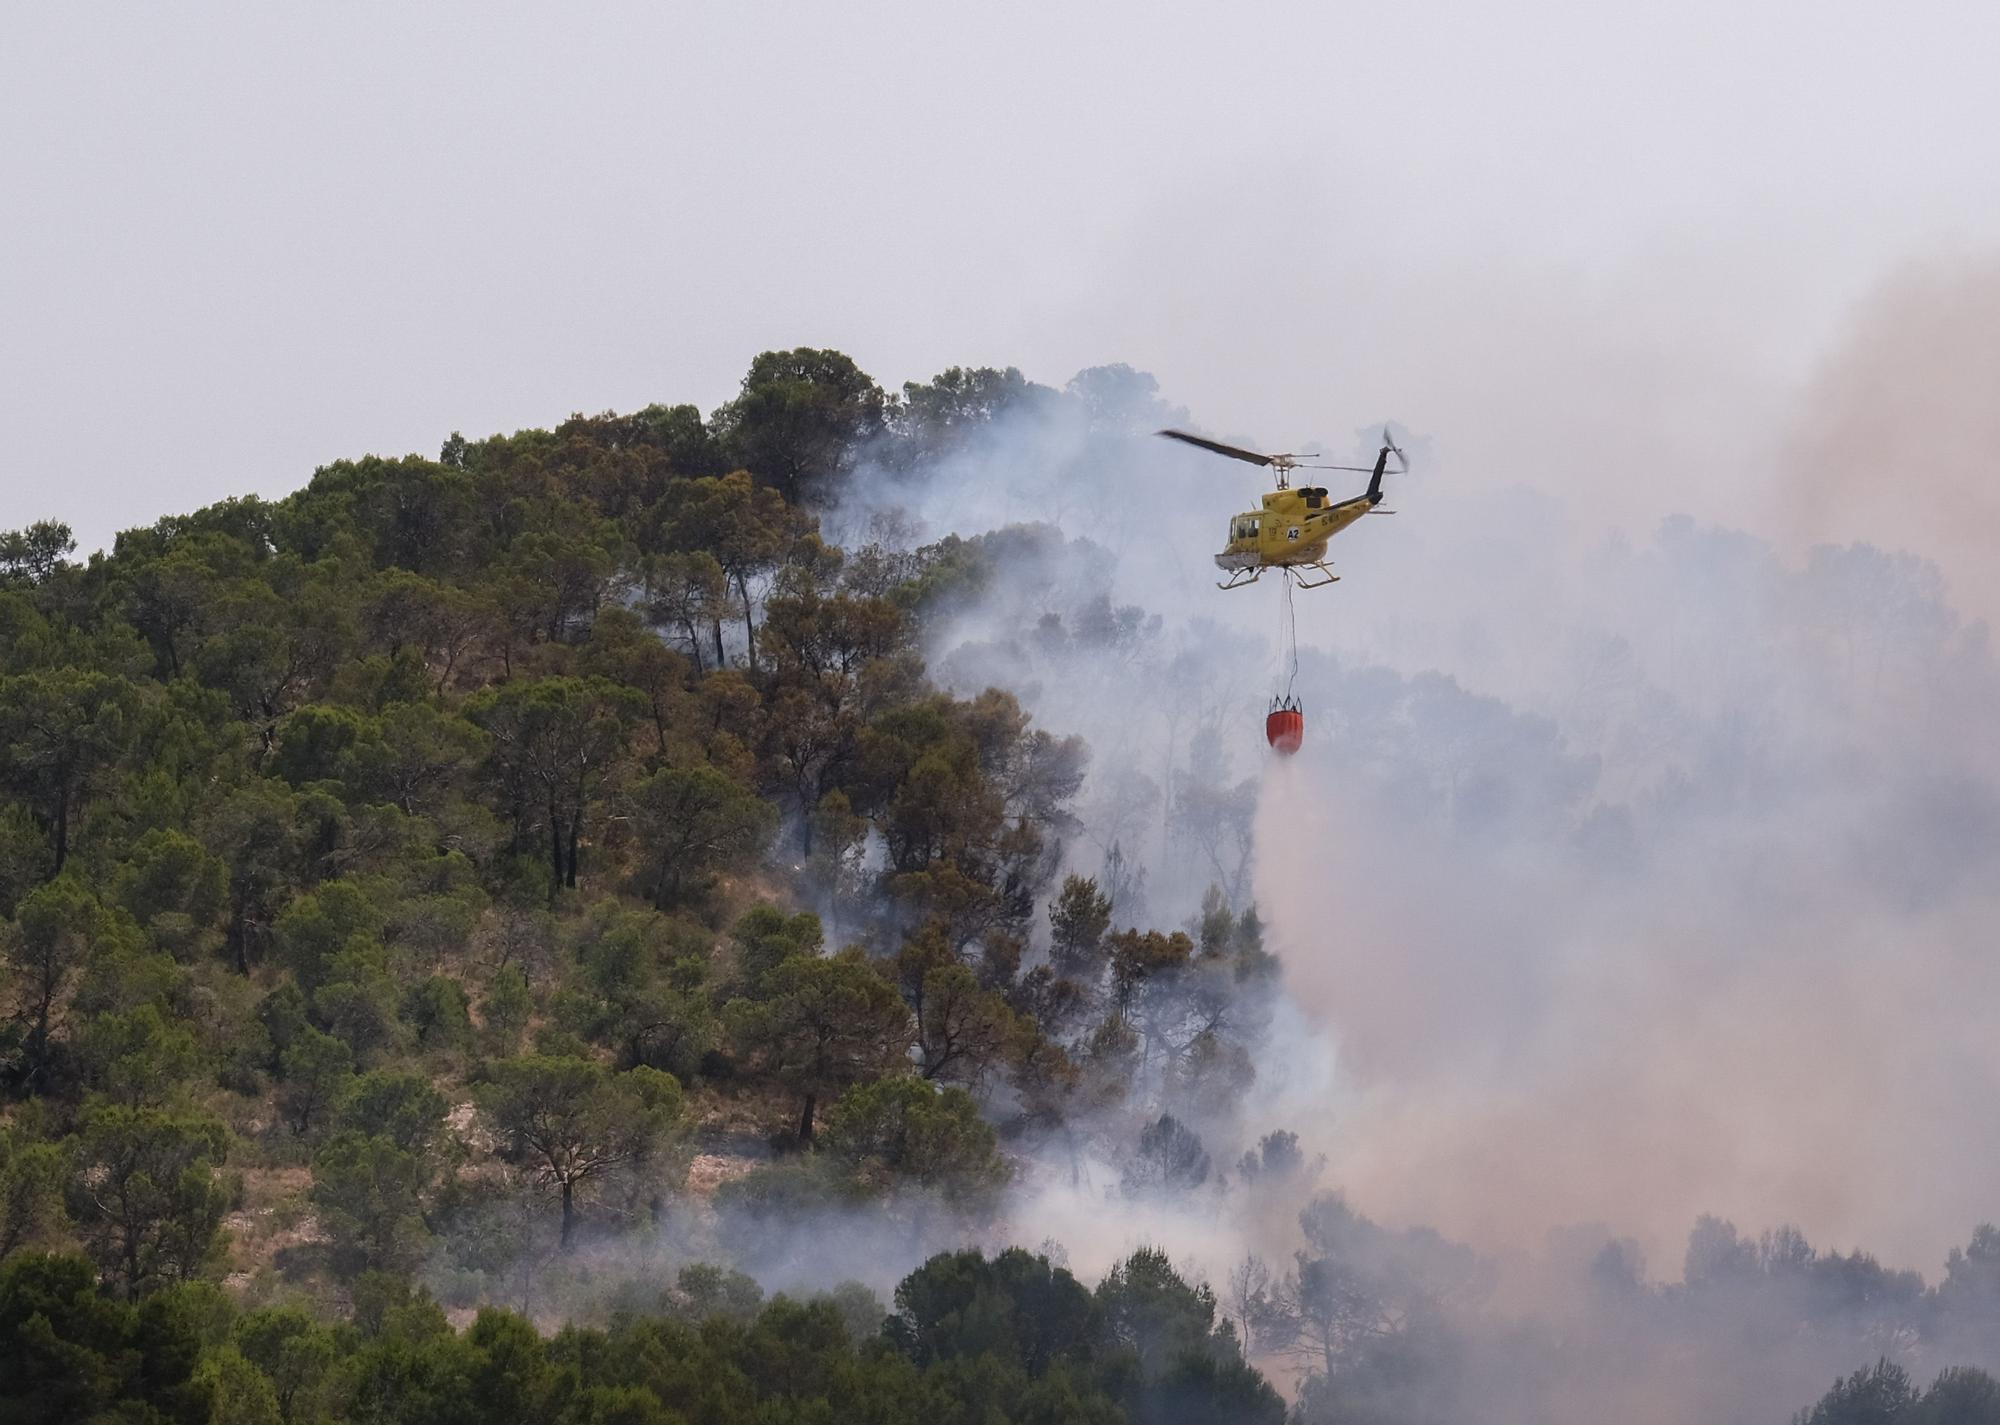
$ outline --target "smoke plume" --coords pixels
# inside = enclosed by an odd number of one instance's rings
[[[1049,729],[1083,733],[1095,752],[1070,866],[1100,876],[1113,845],[1147,877],[1120,915],[1169,926],[1189,919],[1208,883],[1257,905],[1286,981],[1256,1049],[1257,1085],[1234,1120],[1207,1128],[1221,1162],[1280,1126],[1298,1132],[1326,1188],[1387,1229],[1433,1228],[1506,1267],[1491,1298],[1548,1325],[1577,1315],[1597,1249],[1622,1241],[1642,1279],[1678,1285],[1689,1229],[1706,1213],[1936,1275],[1951,1248],[1994,1212],[2000,1153],[1987,1129],[2000,1063],[1987,1009],[2000,985],[1990,950],[2000,849],[2000,774],[1990,730],[2000,687],[1984,624],[1992,503],[1985,453],[2000,445],[1977,375],[1995,368],[1992,268],[1963,266],[1901,275],[1861,309],[1793,410],[1761,413],[1790,436],[1777,470],[1727,508],[1692,508],[1628,535],[1561,483],[1452,485],[1453,450],[1403,411],[1420,472],[1390,492],[1399,520],[1365,522],[1333,547],[1345,583],[1297,601],[1306,750],[1272,762],[1259,735],[1264,702],[1286,676],[1277,581],[1222,596],[1206,561],[1231,511],[1255,505],[1256,473],[1149,440],[1152,427],[1185,417],[1127,372],[1108,401],[1012,414],[924,475],[864,478],[834,524],[849,540],[894,527],[911,539],[996,530],[992,580],[937,628],[932,670],[957,691],[1010,687]],[[1083,1270],[1148,1236],[1188,1253],[1218,1284],[1247,1253],[1282,1263],[1299,1242],[1285,1214],[1236,1191],[1095,1230],[1110,1182],[1031,1170],[1014,1217],[1019,1232],[1066,1241]],[[1571,1373],[1560,1396],[1670,1420],[1793,1407],[1873,1338],[1842,1328],[1774,1364],[1705,1340],[1719,1373],[1712,1392],[1674,1391],[1666,1362],[1690,1343],[1681,1325],[1625,1323],[1648,1367],[1596,1397]],[[1193,826],[1188,809],[1237,792],[1248,825]],[[1367,452],[1372,419],[1324,446],[1342,461]],[[1621,411],[1607,393],[1596,426],[1615,433]]]

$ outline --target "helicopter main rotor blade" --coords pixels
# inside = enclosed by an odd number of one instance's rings
[[[1155,433],[1161,436],[1174,439],[1228,457],[1263,466],[1271,466],[1274,462],[1274,457],[1254,452],[1191,434],[1175,430],[1164,429]]]

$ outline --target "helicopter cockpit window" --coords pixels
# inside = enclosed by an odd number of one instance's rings
[[[1238,539],[1252,539],[1257,537],[1259,528],[1259,521],[1256,516],[1238,519],[1235,523],[1232,537]]]

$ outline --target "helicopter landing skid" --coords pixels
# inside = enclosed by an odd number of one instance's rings
[[[1337,581],[1341,577],[1332,572],[1323,562],[1316,562],[1308,566],[1324,575],[1324,578],[1309,581],[1298,566],[1288,566],[1287,572],[1292,576],[1298,588],[1304,590],[1323,587]]]
[[[1224,591],[1244,587],[1257,581],[1263,571],[1262,566],[1252,566],[1247,568],[1240,568],[1232,572],[1229,581],[1217,583],[1216,588]]]

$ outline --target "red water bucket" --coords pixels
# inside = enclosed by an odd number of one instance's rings
[[[1302,711],[1295,708],[1282,708],[1268,713],[1266,724],[1267,741],[1274,750],[1284,755],[1291,755],[1297,752],[1302,742],[1304,725]]]

